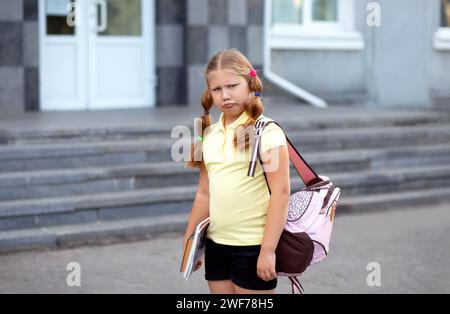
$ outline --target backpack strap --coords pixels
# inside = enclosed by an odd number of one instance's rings
[[[282,128],[277,122],[272,120],[265,121],[261,118],[256,121],[255,126],[255,138],[248,171],[248,176],[254,177],[257,159],[259,159],[263,168],[264,176],[265,173],[262,160],[260,157],[260,145],[262,134],[266,126],[267,126],[271,123],[278,125],[285,134],[288,146],[289,156],[290,160],[293,164],[296,170],[304,183],[307,187],[321,181],[319,177],[303,158],[293,145]],[[267,183],[267,177],[266,180]]]
[[[297,277],[289,277],[291,284],[292,294],[297,294],[298,291],[298,294],[305,294],[305,291],[303,287]]]

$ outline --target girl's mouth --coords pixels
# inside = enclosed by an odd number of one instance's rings
[[[223,106],[223,108],[228,109],[232,108],[235,104],[234,103],[232,104],[227,104]]]

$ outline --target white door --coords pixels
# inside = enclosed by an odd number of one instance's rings
[[[40,0],[40,65],[41,107],[43,111],[141,108],[155,106],[155,75],[154,44],[154,0]]]

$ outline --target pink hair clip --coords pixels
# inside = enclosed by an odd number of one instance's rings
[[[249,75],[252,77],[257,77],[257,71],[253,68],[251,68],[249,72]]]

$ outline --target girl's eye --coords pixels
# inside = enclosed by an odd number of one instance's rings
[[[240,84],[233,84],[231,85],[227,85],[227,87],[232,88],[236,87],[236,86]],[[220,89],[219,87],[214,89],[211,91],[215,92],[220,90],[221,88]]]

